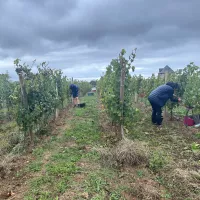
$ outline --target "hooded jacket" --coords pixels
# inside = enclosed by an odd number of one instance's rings
[[[167,85],[162,85],[158,87],[151,92],[148,98],[149,102],[155,104],[161,107],[163,107],[169,99],[173,102],[178,102],[178,99],[174,98],[173,93],[174,95],[174,90],[171,86]]]

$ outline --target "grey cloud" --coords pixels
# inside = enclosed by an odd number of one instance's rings
[[[169,0],[165,1],[157,0],[98,0],[60,0],[56,1],[52,0],[9,0],[5,1],[0,1],[0,59],[10,58],[14,60],[17,57],[23,59],[43,61],[44,60],[49,61],[51,65],[63,69],[76,68],[76,66],[87,69],[87,66],[97,65],[101,66],[104,63],[109,64],[110,60],[116,57],[121,49],[124,48],[128,51],[138,46],[137,58],[139,67],[145,69],[137,71],[145,74],[153,72],[164,65],[169,64],[173,66],[183,67],[193,59],[198,63],[200,62],[198,58],[199,51],[197,47],[199,45],[200,25],[200,14],[199,10],[200,4],[200,0]],[[82,77],[92,73],[86,70],[86,72],[80,72],[77,76]],[[168,58],[168,64],[166,60],[158,60],[163,57]],[[97,75],[101,72],[97,70],[93,73]],[[150,61],[141,62],[145,58]],[[0,67],[0,73],[5,68]],[[184,55],[183,62],[180,58]],[[150,62],[153,58],[154,63]],[[89,66],[88,70],[91,70]]]

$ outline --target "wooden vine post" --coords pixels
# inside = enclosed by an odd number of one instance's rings
[[[135,90],[135,103],[138,103],[138,94]]]
[[[71,97],[72,104],[72,106],[74,101],[73,98],[73,94]],[[72,85],[74,81],[73,78],[73,76],[71,81]]]
[[[56,79],[56,96],[57,100],[59,97],[58,93],[58,89],[57,76]],[[59,116],[59,110],[56,106],[56,114],[55,119],[57,120]]]
[[[21,90],[21,94],[22,104],[26,110],[27,108],[28,110],[28,103],[26,90],[24,82],[23,73],[23,72],[19,70],[17,71],[19,78],[20,86]]]
[[[120,137],[123,138],[124,138],[124,129],[123,125],[124,119],[124,89],[125,77],[126,63],[124,61],[123,55],[121,52],[120,59],[121,70],[120,85],[120,102],[122,107],[121,112],[121,133]]]

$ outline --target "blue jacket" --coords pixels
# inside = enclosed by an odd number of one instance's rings
[[[174,91],[175,90],[171,87],[167,85],[162,85],[158,87],[151,92],[148,98],[148,99],[150,102],[151,103],[158,105],[158,106],[163,107],[169,99],[174,102],[178,102],[178,99],[176,99],[173,97]]]
[[[73,84],[71,84],[70,87],[72,93],[78,93],[79,89],[77,85]]]

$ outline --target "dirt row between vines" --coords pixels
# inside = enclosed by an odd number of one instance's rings
[[[150,123],[150,119],[151,109],[141,104],[136,106],[141,110],[136,115],[131,124],[126,129],[126,140],[119,143],[116,134],[117,127],[112,126],[111,121],[107,115],[103,105],[96,97],[87,97],[82,100],[86,102],[87,107],[82,109],[78,108],[66,112],[56,124],[52,130],[52,134],[47,137],[38,147],[34,149],[33,153],[15,158],[16,167],[11,172],[0,184],[3,188],[4,193],[12,190],[15,194],[8,199],[43,200],[87,199],[98,200],[138,200],[143,199],[162,200],[166,199],[181,200],[198,200],[200,195],[200,162],[199,150],[192,149],[193,143],[199,143],[198,133],[198,129],[187,128],[179,121],[170,121],[166,117],[162,129],[158,129]]]

